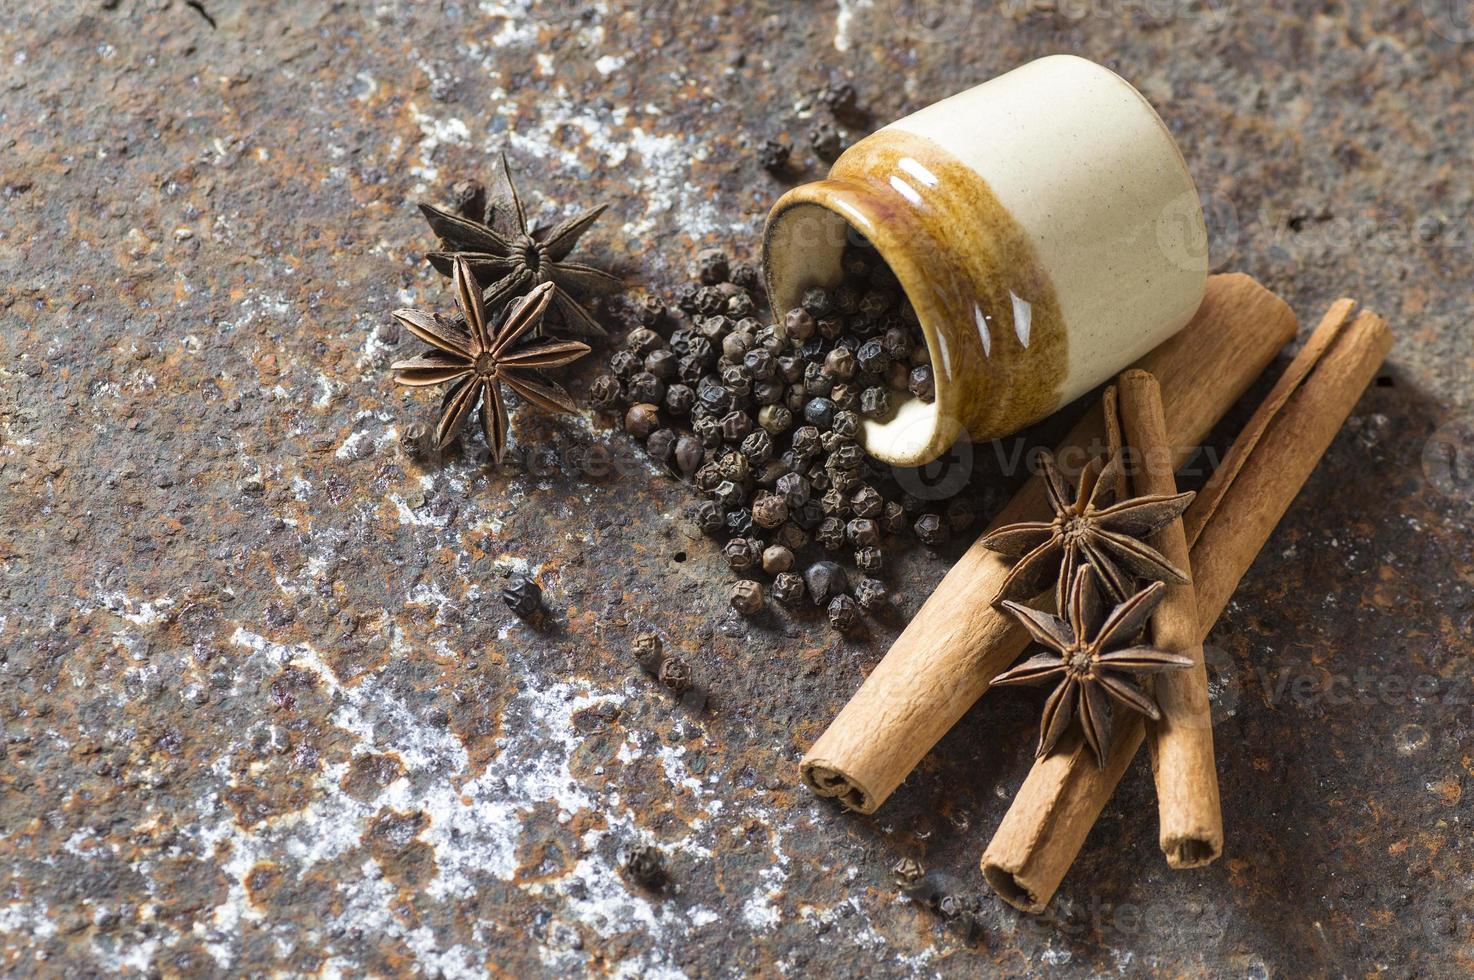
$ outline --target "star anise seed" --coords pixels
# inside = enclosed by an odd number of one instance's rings
[[[1085,740],[1103,769],[1111,740],[1111,721],[1107,698],[1158,721],[1162,715],[1157,705],[1130,676],[1192,666],[1190,658],[1137,643],[1140,635],[1167,588],[1159,581],[1125,599],[1106,616],[1092,568],[1086,564],[1075,571],[1066,605],[1068,620],[1008,600],[1002,604],[1045,650],[993,678],[993,685],[1058,683],[1044,705],[1037,756],[1042,758],[1054,749],[1073,718],[1078,717]]]
[[[392,315],[432,348],[417,356],[392,364],[396,382],[411,386],[451,385],[443,399],[433,438],[438,447],[444,448],[458,433],[478,403],[487,444],[498,463],[505,457],[509,419],[502,388],[504,384],[530,403],[551,412],[576,413],[577,409],[564,389],[541,375],[540,370],[566,365],[591,351],[586,344],[571,341],[517,342],[539,323],[555,287],[546,282],[505,307],[499,322],[493,326],[487,323],[487,302],[468,262],[457,258],[451,270],[455,297],[466,327],[429,312],[413,309],[399,309]],[[503,284],[488,295],[493,306],[511,296],[511,286]]]
[[[1096,458],[1082,472],[1078,488],[1073,490],[1058,469],[1053,457],[1046,453],[1040,457],[1048,498],[1055,517],[1048,522],[1022,522],[1001,528],[981,539],[985,548],[1018,560],[993,599],[995,605],[1007,600],[1030,601],[1054,581],[1056,610],[1062,610],[1075,569],[1085,564],[1094,568],[1111,600],[1121,602],[1133,593],[1137,579],[1185,584],[1188,576],[1143,541],[1182,514],[1195,497],[1193,492],[1138,497],[1110,504],[1122,460],[1119,454],[1104,465]]]
[[[450,276],[456,260],[465,260],[482,281],[495,280],[488,290],[517,295],[538,285],[553,284],[552,306],[561,322],[574,332],[604,336],[605,331],[575,296],[602,293],[622,285],[614,275],[581,263],[566,261],[579,239],[608,206],[602,203],[545,229],[530,230],[526,214],[504,154],[501,162],[509,199],[487,203],[485,219],[421,203],[420,208],[435,234],[441,239],[442,249],[430,252],[426,257],[442,275]],[[476,195],[460,195],[462,208],[475,205]]]

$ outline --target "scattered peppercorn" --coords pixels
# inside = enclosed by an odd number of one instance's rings
[[[831,561],[818,561],[809,566],[803,574],[808,593],[816,606],[826,606],[832,598],[845,592],[848,586],[848,578],[842,567]]]
[[[528,619],[535,617],[542,610],[542,592],[539,586],[529,578],[518,576],[511,579],[502,590],[501,597],[506,604],[519,618]]]
[[[822,123],[810,130],[809,137],[810,145],[815,154],[823,161],[831,163],[838,158],[843,148],[842,138],[837,130],[831,125],[827,123]]]
[[[658,848],[648,845],[642,845],[632,848],[626,855],[622,866],[625,874],[638,886],[653,890],[659,889],[666,882],[666,874],[663,855]]]
[[[778,174],[787,169],[791,152],[791,148],[788,143],[774,139],[767,139],[760,145],[758,153],[758,159],[761,166],[771,173]]]
[[[806,590],[804,578],[795,572],[785,571],[778,574],[775,578],[772,589],[774,599],[783,605],[791,608],[796,606],[803,600]]]
[[[625,421],[625,429],[636,439],[646,439],[658,426],[660,421],[658,408],[654,404],[643,403],[632,405],[626,414]]]
[[[632,647],[635,660],[646,671],[652,673],[658,672],[663,656],[663,644],[659,636],[653,633],[643,633],[636,636]]]
[[[885,606],[888,598],[887,590],[883,584],[874,578],[864,578],[854,586],[854,595],[857,602],[865,612],[873,614]]]
[[[937,546],[947,542],[949,535],[948,526],[939,515],[932,514],[925,514],[918,518],[914,525],[914,530],[917,537],[922,543],[931,546]]]
[[[854,629],[858,625],[860,616],[859,609],[854,599],[844,593],[834,597],[830,602],[827,608],[827,614],[832,627],[839,632],[848,632]]]
[[[752,580],[740,580],[732,586],[730,597],[730,603],[733,609],[743,616],[753,616],[761,611],[763,604],[763,595],[760,583]]]
[[[691,667],[685,660],[677,656],[666,657],[661,663],[658,672],[659,682],[668,689],[676,693],[681,693],[691,688],[693,680]]]

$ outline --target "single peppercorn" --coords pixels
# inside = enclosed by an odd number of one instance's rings
[[[850,470],[858,470],[863,464],[865,460],[864,450],[856,444],[848,443],[838,447],[830,453],[826,465],[829,469]]]
[[[863,573],[868,576],[876,576],[882,573],[884,566],[884,561],[881,549],[875,546],[866,546],[857,549],[854,556],[855,565]]]
[[[812,425],[805,425],[796,430],[793,436],[791,444],[793,451],[799,456],[805,459],[814,459],[822,450],[822,437],[818,428]]]
[[[804,291],[801,302],[802,308],[809,312],[816,320],[829,314],[833,308],[831,295],[828,290],[820,286],[811,286]]]
[[[824,517],[821,509],[817,501],[812,499],[798,508],[790,508],[790,518],[798,527],[806,531],[812,531],[820,525]],[[810,481],[812,487],[812,479]]]
[[[946,516],[948,524],[953,532],[963,532],[972,525],[976,519],[976,513],[969,503],[960,499],[954,499],[948,503],[946,510]]]
[[[691,667],[684,659],[677,656],[671,656],[664,659],[659,666],[658,673],[659,682],[668,689],[678,694],[690,689],[693,682],[693,673]]]
[[[712,491],[713,499],[725,509],[730,509],[740,507],[744,497],[741,487],[731,480],[723,479]]]
[[[529,578],[518,576],[509,580],[502,590],[501,597],[510,610],[522,619],[534,618],[542,609],[542,592],[539,586]]]
[[[751,464],[759,466],[771,459],[773,448],[772,436],[764,429],[760,428],[749,433],[741,442],[741,451],[748,459]]]
[[[710,416],[694,419],[692,423],[692,433],[706,449],[716,449],[722,445],[723,439],[719,420]]]
[[[924,514],[914,523],[914,530],[918,540],[929,546],[937,546],[947,542],[949,535],[947,523],[939,516],[934,514]]]
[[[668,383],[676,378],[678,370],[678,356],[672,351],[666,348],[660,348],[649,353],[644,357],[644,371],[663,381]]]
[[[634,402],[655,404],[660,402],[663,398],[665,393],[665,384],[653,374],[647,371],[641,371],[632,376],[628,382],[628,393],[630,400]]]
[[[775,544],[764,549],[761,562],[763,571],[767,574],[774,576],[792,570],[794,559],[792,551],[787,547]]]
[[[641,887],[653,890],[659,889],[666,882],[666,875],[662,853],[658,848],[647,845],[640,845],[630,850],[623,861],[622,870],[629,879]]]
[[[859,410],[859,394],[857,388],[847,383],[835,384],[830,393],[830,400],[838,410]]]
[[[703,315],[710,316],[721,314],[727,305],[727,294],[716,285],[705,285],[698,290],[695,299],[696,311]]]
[[[849,521],[846,527],[846,537],[850,544],[857,548],[871,548],[879,543],[879,529],[877,524],[874,520],[865,518],[856,518]]]
[[[755,567],[759,559],[759,553],[751,540],[743,537],[733,537],[723,546],[722,553],[732,571],[745,572]]]
[[[791,551],[799,551],[809,543],[809,537],[806,531],[793,521],[794,514],[790,513],[790,520],[779,528],[774,537],[775,543],[787,548]]]
[[[845,541],[845,522],[839,517],[830,516],[825,518],[820,524],[815,534],[815,538],[824,549],[831,552],[838,551],[844,547]]]
[[[797,508],[807,503],[810,498],[810,484],[800,473],[790,472],[780,477],[776,484],[776,489],[784,498],[790,508]]]
[[[664,344],[660,335],[647,327],[638,327],[628,334],[625,341],[625,349],[641,359]]]
[[[758,414],[758,424],[771,435],[778,435],[788,430],[794,421],[793,414],[786,406],[775,404],[771,405],[764,405]]]
[[[835,597],[846,592],[848,588],[848,578],[842,567],[831,561],[816,561],[804,571],[804,578],[808,593],[816,606],[826,606]]]
[[[756,267],[748,263],[737,263],[730,266],[729,279],[733,284],[750,293],[756,291],[760,284],[760,276]]]
[[[756,305],[750,295],[745,291],[739,291],[728,297],[726,311],[729,316],[740,317],[750,316],[756,309]]]
[[[643,633],[637,635],[632,645],[632,652],[637,663],[647,672],[654,673],[659,669],[663,656],[663,644],[659,636],[654,633]]]
[[[628,350],[620,350],[611,355],[608,365],[612,373],[618,378],[627,379],[643,369],[643,360]]]
[[[718,466],[714,460],[708,460],[699,467],[693,477],[693,485],[703,493],[712,493],[723,480]]]
[[[776,576],[772,586],[772,592],[774,599],[783,605],[791,608],[796,606],[803,600],[806,590],[803,577],[794,572],[786,571]]]
[[[637,316],[641,324],[646,327],[653,327],[666,315],[666,305],[659,297],[647,294],[640,299],[637,308]]]
[[[847,347],[837,347],[827,354],[823,365],[825,373],[837,379],[847,380],[855,376],[856,366],[856,357]]]
[[[806,393],[814,398],[827,397],[834,385],[834,379],[823,370],[823,364],[810,362],[805,365],[803,382]]]
[[[833,598],[827,606],[827,613],[831,626],[836,630],[843,633],[851,631],[859,625],[860,619],[860,614],[858,606],[854,599],[847,595],[841,594]]]
[[[854,113],[857,107],[857,94],[853,85],[848,82],[834,82],[825,86],[820,92],[818,98],[836,117]]]
[[[652,432],[646,441],[646,449],[650,456],[660,463],[671,463],[678,437],[672,429],[662,428]]]
[[[659,426],[659,415],[657,407],[653,404],[641,403],[630,406],[625,417],[625,427],[627,432],[635,438],[644,440]]]
[[[850,506],[849,500],[846,494],[837,488],[832,487],[820,497],[820,505],[823,511],[827,516],[844,517],[848,513]]]
[[[883,584],[875,579],[866,577],[854,586],[854,595],[857,602],[864,611],[872,614],[884,607],[888,598],[887,590]]]
[[[677,438],[674,450],[674,462],[677,470],[684,476],[691,477],[701,465],[704,458],[704,450],[700,441],[692,434],[683,434]]]
[[[908,385],[910,392],[921,401],[928,403],[934,401],[935,395],[933,372],[930,363],[913,367],[910,373]]]
[[[842,336],[844,329],[844,321],[839,315],[819,317],[816,321],[816,331],[823,340],[835,341]]]
[[[827,123],[822,123],[810,130],[809,137],[810,148],[821,160],[827,163],[833,163],[839,156],[843,149],[843,141],[838,131],[831,125]]]
[[[780,174],[787,168],[791,152],[791,146],[786,142],[775,139],[765,139],[758,149],[758,160],[763,169],[771,173]]]
[[[849,509],[856,517],[865,518],[880,518],[883,512],[884,500],[881,494],[874,488],[866,484],[862,484],[850,492],[849,503]]]
[[[605,374],[595,378],[590,387],[589,397],[591,406],[599,410],[605,410],[617,408],[624,400],[624,394],[623,389],[618,378],[611,374]]]
[[[749,538],[754,532],[754,525],[751,510],[744,507],[738,507],[728,512],[726,516],[726,529],[728,534],[740,538]]]
[[[695,391],[689,385],[677,383],[667,387],[663,404],[667,411],[674,416],[681,417],[689,414],[696,401]]]
[[[719,534],[725,529],[725,515],[721,507],[713,501],[703,501],[696,505],[693,511],[694,522],[703,533],[713,537]]]
[[[697,276],[702,285],[714,285],[727,281],[729,274],[729,261],[727,255],[722,250],[714,248],[700,250],[697,257]]]
[[[782,497],[775,494],[763,493],[755,497],[752,509],[754,523],[761,527],[771,530],[780,526],[788,520],[789,515],[788,506]]]
[[[860,399],[860,412],[867,417],[874,418],[883,418],[890,413],[890,400],[888,391],[884,387],[874,386],[865,389],[862,393]]]
[[[755,580],[740,580],[732,586],[730,596],[730,604],[733,609],[743,616],[752,616],[761,611],[763,603],[763,597],[761,585]]]
[[[829,430],[835,411],[835,404],[827,398],[817,397],[810,400],[804,409],[804,418],[807,423],[821,430]]]

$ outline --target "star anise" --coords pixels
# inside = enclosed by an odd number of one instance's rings
[[[435,234],[441,239],[442,249],[428,253],[427,258],[441,274],[449,276],[456,260],[465,260],[482,281],[495,281],[490,289],[516,295],[541,284],[552,284],[552,305],[558,319],[572,331],[600,336],[606,332],[574,296],[604,292],[621,285],[619,278],[587,265],[566,260],[577,241],[608,206],[601,204],[544,229],[530,230],[526,214],[504,154],[501,161],[509,199],[486,204],[484,221],[474,214],[485,194],[471,189],[458,193],[460,213],[421,203],[420,208]]]
[[[550,412],[577,412],[566,390],[542,376],[539,371],[568,364],[591,351],[586,344],[571,341],[517,342],[539,323],[555,287],[546,283],[506,306],[494,327],[487,322],[487,302],[468,262],[458,259],[453,263],[452,276],[456,302],[467,326],[432,313],[414,309],[395,310],[393,316],[432,347],[418,356],[393,363],[397,383],[413,386],[451,385],[443,400],[434,433],[435,444],[443,448],[455,437],[478,402],[487,444],[499,463],[505,454],[509,420],[501,385],[506,385],[527,401]],[[509,299],[510,286],[503,286],[488,294],[493,304]]]
[[[1120,603],[1133,593],[1137,579],[1179,583],[1188,582],[1187,575],[1143,541],[1183,513],[1195,497],[1193,492],[1138,497],[1111,504],[1121,462],[1119,453],[1103,466],[1097,457],[1082,472],[1078,489],[1073,491],[1049,453],[1043,453],[1040,459],[1049,502],[1055,516],[1050,522],[1021,522],[998,529],[982,539],[983,547],[1018,560],[992,601],[1033,599],[1054,580],[1056,610],[1062,610],[1075,570],[1084,563],[1094,568],[1111,600]]]
[[[1191,659],[1146,645],[1135,645],[1148,620],[1165,593],[1166,586],[1159,581],[1132,595],[1105,616],[1092,568],[1083,565],[1075,572],[1067,598],[1068,621],[1009,600],[1003,604],[1045,650],[995,677],[992,684],[1037,684],[1057,679],[1057,685],[1044,704],[1037,756],[1042,757],[1052,751],[1075,716],[1099,765],[1103,768],[1111,739],[1111,720],[1107,698],[1158,721],[1162,715],[1157,705],[1129,676],[1192,666]]]

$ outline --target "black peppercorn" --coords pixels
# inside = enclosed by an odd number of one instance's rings
[[[863,484],[851,491],[849,499],[849,506],[851,511],[856,517],[865,518],[880,518],[883,512],[884,500],[880,493],[871,486]]]
[[[520,618],[527,619],[534,617],[542,610],[542,592],[539,586],[529,578],[518,576],[509,580],[502,590],[501,596],[505,604]]]
[[[872,339],[860,346],[856,352],[856,360],[859,366],[860,370],[877,375],[883,374],[889,367],[890,359],[881,341]]]
[[[804,409],[804,418],[807,423],[821,430],[827,430],[831,425],[835,411],[835,404],[827,398],[817,397],[810,400]]]
[[[665,303],[658,297],[647,294],[640,299],[636,312],[640,323],[646,327],[653,327],[665,316],[666,310]]]
[[[718,467],[724,479],[729,480],[741,485],[745,485],[751,477],[751,466],[745,456],[738,449],[724,449],[717,457]]]
[[[623,871],[634,883],[642,887],[653,890],[661,887],[666,879],[663,856],[658,848],[647,845],[641,845],[630,850],[623,861]]]
[[[771,435],[778,435],[790,428],[793,422],[793,414],[786,406],[774,404],[762,406],[758,414],[758,424]]]
[[[914,528],[915,534],[922,543],[931,546],[937,546],[947,542],[949,535],[949,528],[942,518],[934,514],[924,514],[915,521]]]
[[[755,497],[752,509],[754,523],[761,527],[771,530],[780,526],[788,520],[789,515],[788,506],[782,497],[775,494],[763,493]]]
[[[702,501],[693,509],[693,518],[699,529],[704,533],[710,536],[715,536],[721,533],[725,528],[725,515],[721,507],[713,501]]]
[[[844,492],[836,488],[831,487],[820,499],[820,505],[824,513],[829,516],[842,517],[846,515],[849,509],[849,500]]]
[[[831,561],[818,561],[810,565],[803,573],[808,593],[816,606],[825,607],[834,597],[847,591],[848,585],[847,575],[839,565]]]
[[[749,580],[742,580],[735,583],[732,587],[729,600],[733,609],[743,616],[752,616],[761,611],[763,603],[763,597],[761,585],[757,581]]]
[[[847,595],[841,594],[833,598],[827,606],[827,613],[831,626],[839,632],[848,632],[856,628],[860,621],[859,609],[854,599]]]
[[[704,336],[695,336],[688,339],[686,343],[687,349],[687,357],[692,358],[694,363],[707,367],[715,363],[719,353],[713,341]]]
[[[886,291],[877,289],[873,289],[864,293],[860,301],[858,309],[860,314],[873,321],[881,319],[891,307],[894,301],[894,296]]]
[[[776,576],[772,586],[772,592],[774,599],[783,605],[791,608],[798,605],[804,597],[806,590],[804,580],[799,574],[792,572],[782,572]]]
[[[697,257],[697,268],[698,278],[703,285],[714,285],[727,281],[729,274],[729,261],[727,255],[719,249],[713,248],[700,250]]]
[[[733,393],[719,384],[704,384],[699,386],[697,391],[698,401],[714,414],[719,417],[730,411],[733,405]]]
[[[735,285],[749,292],[755,291],[760,284],[760,277],[757,269],[749,263],[736,263],[731,266],[729,276],[730,281]]]
[[[877,576],[883,571],[884,563],[883,556],[880,548],[875,546],[859,547],[855,553],[854,559],[857,568],[867,576]]]
[[[837,82],[826,85],[819,94],[818,98],[835,116],[845,116],[855,112],[857,105],[857,94],[853,84],[846,82]]]
[[[739,318],[749,316],[756,310],[756,306],[751,296],[745,291],[740,291],[733,294],[728,298],[726,310],[727,314]]]
[[[712,491],[713,499],[724,508],[729,510],[735,508],[740,507],[744,499],[743,492],[740,486],[733,481],[723,479]]]
[[[677,354],[668,349],[662,348],[650,352],[644,357],[644,370],[667,383],[677,376],[678,362]]]
[[[801,474],[790,472],[779,478],[776,485],[777,492],[781,494],[790,508],[797,508],[807,503],[810,497],[810,487],[808,482]]]
[[[724,311],[727,303],[727,294],[716,285],[708,285],[700,288],[696,295],[696,307],[698,312],[704,315],[709,316],[720,314]]]
[[[658,671],[663,657],[663,644],[659,636],[653,633],[643,633],[636,636],[632,646],[632,652],[637,663],[647,672],[654,673]]]
[[[819,336],[825,340],[834,341],[842,336],[844,329],[844,322],[839,315],[821,317],[816,320],[816,330]]]
[[[835,384],[830,393],[830,399],[837,410],[857,410],[859,406],[859,397],[857,389],[851,385],[846,383]]]
[[[741,442],[741,451],[753,466],[760,466],[765,463],[771,458],[773,450],[772,438],[766,430],[760,428],[749,433]],[[724,436],[726,430],[724,424]]]
[[[618,378],[611,374],[605,374],[595,378],[590,387],[589,397],[591,405],[596,409],[603,410],[614,409],[621,405],[624,399],[624,393]]]
[[[638,357],[642,358],[662,346],[664,342],[659,334],[647,327],[640,327],[631,331],[627,336],[625,342],[625,348]]]
[[[890,400],[888,390],[879,386],[865,388],[860,397],[860,412],[867,417],[874,418],[882,418],[890,413]]]
[[[652,432],[646,441],[646,448],[649,455],[657,461],[663,463],[670,462],[674,453],[677,437],[674,431],[663,427]]]
[[[832,126],[827,123],[821,123],[809,132],[809,143],[815,155],[825,162],[832,163],[838,158],[843,149],[843,141],[838,131]]]
[[[751,540],[743,537],[735,537],[726,542],[722,550],[723,555],[732,570],[740,573],[745,572],[755,567],[759,561],[760,553]]]
[[[872,578],[864,578],[854,587],[854,595],[857,602],[865,612],[874,613],[884,606],[888,599],[886,587],[880,582]]]
[[[861,518],[856,518],[849,521],[846,527],[846,537],[850,544],[857,548],[868,548],[878,544],[879,540],[879,531],[877,523],[873,519]]]
[[[723,439],[729,443],[741,443],[752,430],[752,419],[746,413],[734,410],[723,416],[720,422]]]
[[[811,498],[808,502],[797,508],[790,507],[790,519],[800,528],[806,531],[812,531],[820,525],[824,517],[818,502]]]
[[[672,656],[664,659],[659,667],[658,674],[659,682],[668,689],[678,694],[688,690],[692,687],[693,677],[691,667],[684,659],[677,656]]]
[[[677,469],[683,476],[689,477],[693,475],[702,464],[704,457],[704,451],[700,440],[690,434],[683,434],[677,439],[674,450],[674,462]]]
[[[675,291],[674,300],[677,307],[688,314],[695,314],[698,309],[697,297],[701,288],[697,283],[688,282],[680,285]]]
[[[659,424],[659,415],[657,407],[653,404],[641,403],[630,406],[625,417],[625,429],[631,436],[642,440],[647,438],[656,428]]]
[[[660,402],[663,398],[665,393],[665,384],[651,372],[641,371],[631,377],[627,385],[630,401],[655,404]]]
[[[775,376],[777,369],[777,362],[775,357],[764,348],[760,347],[744,354],[743,363],[751,377],[756,380],[770,380]]]
[[[702,378],[706,371],[705,365],[696,355],[688,353],[680,358],[677,364],[677,376],[683,383],[694,385]]]
[[[826,517],[819,526],[815,534],[816,539],[824,549],[833,552],[842,549],[845,543],[845,524],[843,520],[837,517]]]
[[[777,404],[783,399],[785,392],[785,384],[780,380],[755,381],[753,385],[753,399],[756,404],[764,407]]]
[[[803,294],[801,302],[802,308],[809,312],[816,320],[829,314],[833,310],[832,298],[828,290],[819,286],[814,286],[806,289]]]
[[[692,427],[692,434],[701,442],[702,446],[708,449],[714,449],[720,447],[723,441],[719,419],[709,416],[693,420]]]
[[[755,530],[751,510],[744,507],[739,507],[728,511],[726,515],[726,527],[728,534],[738,537],[747,537],[753,534]]]
[[[801,458],[811,460],[816,457],[822,451],[822,437],[818,428],[812,425],[805,425],[795,431],[791,445],[794,452]]]
[[[809,535],[792,520],[793,514],[791,513],[789,522],[780,527],[774,537],[775,542],[793,551],[797,551],[805,547],[809,541]]]
[[[932,402],[935,397],[934,380],[931,364],[924,364],[911,369],[909,381],[909,389],[913,395],[922,401],[928,403]]]
[[[720,374],[722,385],[733,394],[734,398],[750,394],[752,389],[752,377],[744,365],[740,364],[729,364],[722,368]]]
[[[806,393],[813,397],[827,397],[834,385],[834,379],[824,372],[822,364],[810,362],[805,366],[803,382]]]
[[[787,168],[791,151],[789,143],[774,139],[766,139],[760,146],[758,152],[759,165],[771,173],[779,174]]]
[[[611,355],[609,362],[609,368],[616,377],[623,379],[627,379],[643,369],[643,360],[628,350],[620,350]]]
[[[696,400],[696,395],[694,389],[685,384],[678,383],[668,386],[663,403],[666,410],[671,414],[678,417],[688,415]]]
[[[848,349],[844,347],[837,347],[826,355],[823,367],[826,374],[837,379],[848,380],[854,376],[856,369],[856,359],[854,354]]]
[[[836,448],[830,455],[826,464],[828,468],[833,469],[855,470],[864,464],[865,457],[864,450],[855,443],[847,443]]]

